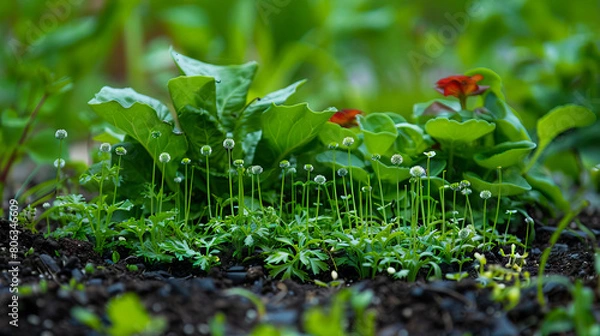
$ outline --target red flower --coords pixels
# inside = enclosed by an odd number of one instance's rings
[[[466,98],[469,96],[478,95],[484,92],[490,86],[481,86],[476,83],[480,81],[484,78],[481,74],[476,74],[472,76],[459,75],[451,76],[439,80],[436,84],[437,85],[436,90],[446,96],[454,96],[460,99],[462,109],[466,109]]]
[[[356,119],[356,115],[362,114],[362,111],[354,109],[345,109],[335,113],[328,121],[341,125],[343,127],[348,128],[358,126]]]

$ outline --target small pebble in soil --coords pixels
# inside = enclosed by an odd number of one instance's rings
[[[246,311],[246,322],[248,322],[249,323],[254,321],[258,315],[255,309],[250,309]]]
[[[123,283],[119,282],[112,285],[107,288],[107,292],[110,296],[114,296],[114,295],[123,293],[125,290],[125,286]]]
[[[51,272],[56,273],[60,271],[60,269],[58,265],[56,263],[54,259],[50,256],[46,254],[42,254],[39,256],[41,261],[46,265]]]
[[[40,320],[39,316],[32,314],[33,315],[29,315],[27,318],[28,323],[35,326],[39,325],[40,321]]]
[[[402,316],[407,319],[409,319],[413,314],[413,310],[411,308],[407,307],[402,310]]]
[[[49,319],[47,319],[43,321],[43,327],[47,329],[52,329],[54,325],[53,321]]]
[[[197,329],[200,334],[208,334],[210,333],[210,329],[209,325],[208,325],[204,323],[201,323],[197,325]]]
[[[189,335],[193,334],[195,329],[193,325],[191,324],[185,324],[183,328],[183,330],[184,334]]]
[[[157,303],[152,304],[151,308],[154,313],[162,312],[163,308],[162,304],[157,302]]]

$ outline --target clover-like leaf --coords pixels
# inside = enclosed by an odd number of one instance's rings
[[[440,117],[441,118],[432,119],[427,122],[425,126],[425,130],[430,136],[443,143],[447,143],[453,145],[456,143],[470,143],[489,133],[493,132],[495,128],[495,124],[482,120],[471,119],[463,122],[460,122]]]
[[[474,156],[474,160],[481,166],[490,169],[494,169],[497,167],[508,167],[522,163],[524,158],[536,147],[536,144],[532,142],[523,140],[525,141],[511,142],[504,142]]]

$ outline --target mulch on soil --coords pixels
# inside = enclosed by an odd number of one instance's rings
[[[19,298],[19,329],[9,326],[7,313],[0,316],[0,335],[94,335],[98,334],[82,325],[71,316],[71,309],[78,306],[85,307],[105,319],[106,305],[111,298],[126,292],[135,292],[141,299],[150,314],[165,317],[169,323],[166,335],[206,335],[210,333],[209,322],[218,311],[226,314],[226,335],[245,335],[258,324],[255,306],[246,298],[228,295],[225,290],[235,287],[243,287],[258,295],[266,305],[267,313],[262,321],[293,328],[302,331],[303,312],[314,305],[327,306],[331,298],[339,289],[319,287],[313,284],[273,280],[260,265],[236,265],[224,258],[223,265],[206,274],[184,262],[165,265],[147,266],[135,257],[124,258],[116,264],[94,252],[91,243],[66,239],[45,239],[42,235],[22,232],[20,236],[20,289],[33,284],[34,289],[43,277],[47,280],[47,290]],[[490,289],[482,289],[472,278],[459,282],[441,281],[406,283],[382,275],[373,279],[358,281],[348,280],[343,287],[352,286],[359,290],[371,290],[375,296],[370,307],[376,311],[377,335],[461,335],[468,332],[478,335],[532,335],[539,327],[544,313],[535,298],[535,288],[523,290],[519,305],[508,312],[490,298]],[[596,286],[598,280],[594,267],[594,243],[576,233],[564,233],[551,254],[546,274],[558,274],[581,280],[588,285]],[[7,286],[10,282],[7,245],[8,222],[0,221],[0,306],[6,307],[11,297]],[[537,272],[538,260],[552,233],[552,228],[538,227],[526,269],[534,276]],[[568,305],[571,295],[564,286],[552,285],[545,288],[551,307]],[[507,260],[495,252],[486,254],[489,263],[504,264]],[[104,268],[87,275],[84,269],[87,262]],[[82,291],[68,287],[72,278],[85,285]],[[581,219],[591,223],[591,229],[596,230],[597,216]],[[128,271],[127,265],[138,265],[138,271]],[[31,246],[34,252],[27,256],[23,255]],[[596,296],[595,314],[600,314]]]

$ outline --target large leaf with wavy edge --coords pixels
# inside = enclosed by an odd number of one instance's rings
[[[337,111],[332,107],[321,112],[317,112],[310,109],[307,104],[300,104],[289,106],[285,106],[272,104],[270,108],[262,114],[262,120],[263,138],[268,142],[278,158],[277,162],[286,157],[295,150],[306,144],[316,137],[323,124]]]
[[[195,108],[191,105],[187,105],[180,110],[179,117],[183,131],[186,135],[191,147],[191,156],[198,156],[202,146],[207,145],[211,146],[212,150],[212,154],[210,158],[211,164],[221,171],[227,166],[227,160],[226,156],[227,152],[223,150],[222,143],[226,136],[226,132],[218,122],[215,117],[205,110]]]
[[[492,132],[495,128],[495,124],[482,120],[471,119],[463,122],[460,122],[446,118],[437,118],[428,121],[425,126],[425,129],[428,134],[440,142],[452,144],[457,143],[469,143],[478,139],[483,136]]]
[[[241,120],[237,124],[236,129],[243,128],[243,133],[257,132],[261,128],[261,113],[267,110],[272,104],[281,105],[285,103],[297,90],[301,86],[307,81],[305,80],[300,80],[282,89],[272,92],[261,98],[258,98],[248,105],[248,106],[243,112],[240,118]]]
[[[181,134],[176,134],[172,125],[166,122],[171,121],[169,109],[157,100],[140,94],[129,88],[123,89],[116,89],[104,86],[88,104],[97,114],[141,144],[152,158],[154,162],[158,162],[158,155],[163,152],[169,153],[172,159],[168,165],[167,172],[169,177],[174,177],[179,162],[186,152],[188,147],[186,138]],[[159,131],[162,135],[156,139],[150,135],[155,131]],[[162,164],[158,164],[158,168],[162,169]],[[173,179],[169,178],[167,182],[171,183]]]
[[[181,76],[168,81],[168,88],[174,107],[178,114],[185,106],[189,105],[207,112],[217,119],[216,100],[216,88],[214,78],[202,76]]]
[[[256,62],[249,62],[245,64],[224,66],[214,65],[209,64],[190,58],[178,53],[171,49],[171,55],[180,70],[187,76],[200,76],[213,77],[216,82],[216,99],[217,111],[220,122],[225,126],[227,130],[233,132],[234,130],[235,121],[246,105],[248,91],[258,67]]]

